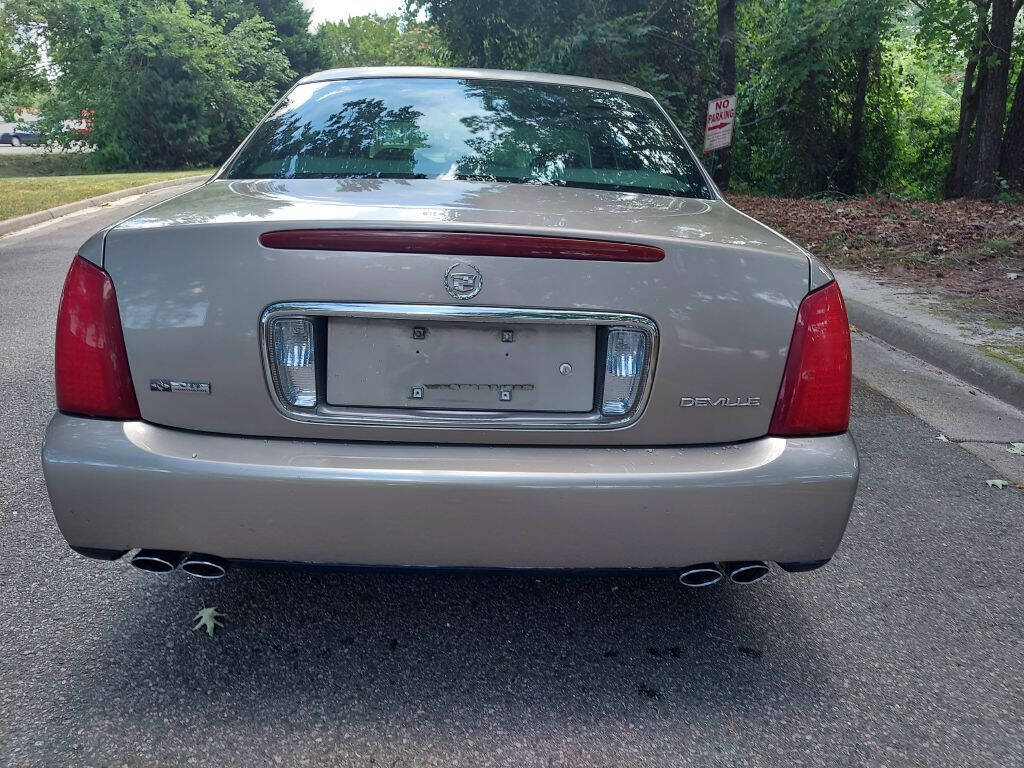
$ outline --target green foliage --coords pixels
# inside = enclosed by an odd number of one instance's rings
[[[892,42],[886,52],[887,65],[898,82],[897,130],[892,148],[893,152],[883,186],[893,193],[916,198],[937,198],[941,196],[944,179],[949,164],[950,148],[957,128],[960,81],[956,64],[951,67],[943,57],[929,52],[911,38],[905,38]]]
[[[450,62],[449,52],[435,25],[418,21],[412,14],[402,17],[371,14],[364,16],[356,16],[336,22],[326,22],[317,27],[316,38],[329,67],[398,66],[444,66]]]
[[[895,0],[739,0],[737,21],[738,121],[733,152],[733,178],[738,187],[777,194],[803,195],[830,192],[844,185],[854,192],[882,190],[930,198],[940,194],[959,107],[955,75],[963,60],[952,43],[937,51],[939,34],[949,36],[948,23],[954,23],[969,39],[974,16],[972,0],[939,0],[919,31],[913,5]],[[484,4],[471,0],[414,0],[413,5],[426,9],[448,43],[457,62],[472,66],[531,69],[606,78],[638,85],[658,97],[694,145],[702,144],[705,104],[717,94],[715,3],[708,0],[497,0]],[[855,119],[859,90],[864,96],[858,129]],[[718,156],[710,153],[703,159],[712,168]]]
[[[0,120],[13,120],[15,108],[25,106],[36,106],[47,85],[41,66],[37,41],[27,35],[12,12],[0,2]]]
[[[741,74],[738,101],[741,112],[734,151],[734,171],[751,187],[778,194],[803,194],[825,192],[837,188],[852,137],[852,118],[861,57],[868,57],[868,80],[863,128],[864,142],[858,157],[860,188],[877,188],[887,177],[887,168],[896,138],[898,90],[882,54],[885,43],[892,33],[892,17],[887,2],[877,0],[762,0],[744,5],[739,25],[749,31],[737,48]]]
[[[255,17],[261,17],[272,24],[292,70],[300,77],[327,67],[329,63],[322,48],[309,30],[311,12],[305,8],[300,0],[189,0],[196,10],[208,9],[215,20],[224,23],[228,28],[232,28],[242,21]]]
[[[427,10],[448,43],[455,61],[468,66],[535,70],[611,79],[626,82],[650,91],[662,101],[674,119],[686,128],[702,125],[706,98],[714,81],[713,5],[703,0],[563,0],[556,2],[537,0],[496,0],[483,4],[468,0],[414,0],[410,5]]]
[[[61,129],[92,109],[95,160],[104,167],[177,167],[221,162],[294,77],[324,68],[382,65],[458,65],[547,71],[625,81],[654,93],[694,145],[702,144],[706,101],[718,94],[716,0],[409,0],[402,16],[363,16],[321,25],[313,36],[302,0],[0,0],[0,117],[22,103],[44,107],[50,133],[68,142],[79,137]],[[986,19],[989,0],[738,0],[737,9],[738,120],[732,153],[732,179],[737,188],[792,195],[880,191],[917,197],[940,196],[956,136],[966,63],[977,57],[978,25]],[[1024,25],[1020,24],[1012,54],[1014,78],[1023,70]],[[44,43],[55,80],[51,87],[40,65],[39,44]],[[713,153],[702,158],[712,168],[719,156]]]
[[[240,20],[217,20],[206,10],[182,0],[42,0],[36,10],[52,61],[61,73],[45,111],[50,133],[67,143],[79,137],[62,130],[62,122],[79,120],[83,110],[93,110],[91,141],[96,147],[95,160],[102,167],[139,168],[170,168],[213,165],[223,160],[272,104],[293,77],[272,25],[257,14]]]

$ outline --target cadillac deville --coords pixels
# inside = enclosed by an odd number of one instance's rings
[[[57,316],[55,414],[44,437],[43,466],[55,517],[69,545],[84,556],[112,560],[126,555],[139,568],[215,578],[237,561],[476,568],[675,569],[684,585],[759,581],[777,564],[789,572],[813,570],[832,558],[846,527],[858,479],[858,455],[848,431],[851,384],[850,338],[843,298],[829,270],[803,249],[728,205],[656,100],[637,88],[606,81],[505,71],[382,68],[325,71],[299,80],[208,183],[127,218],[90,238],[71,263]]]

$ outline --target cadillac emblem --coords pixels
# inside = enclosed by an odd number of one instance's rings
[[[452,297],[459,300],[468,300],[478,295],[482,289],[483,281],[480,271],[472,265],[464,263],[457,263],[448,269],[445,275],[444,282],[447,293]]]

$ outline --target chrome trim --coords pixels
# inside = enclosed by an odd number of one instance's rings
[[[294,421],[355,426],[472,429],[529,429],[562,430],[624,428],[638,420],[646,408],[657,358],[659,336],[656,323],[646,316],[632,313],[574,310],[395,304],[315,302],[286,302],[268,306],[261,315],[259,336],[266,383],[273,403],[281,414]],[[318,392],[318,405],[314,408],[295,408],[285,402],[275,384],[271,357],[269,329],[272,320],[284,317],[320,317],[336,317],[477,322],[578,324],[635,329],[643,332],[647,341],[647,361],[637,402],[629,413],[619,416],[602,416],[597,396],[595,410],[585,414],[557,414],[536,412],[458,411],[432,409],[350,408],[330,406],[323,401],[322,393]],[[597,370],[602,370],[603,362],[596,361]]]

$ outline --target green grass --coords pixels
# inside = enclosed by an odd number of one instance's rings
[[[0,155],[0,221],[106,193],[169,179],[213,172],[213,169],[192,169],[173,171],[110,173],[95,172],[90,166],[88,154],[18,155],[7,153]]]
[[[985,323],[990,329],[998,331],[1009,330],[1015,327],[1010,322],[996,318],[986,318]]]
[[[1024,344],[1006,343],[995,343],[981,346],[982,351],[988,356],[1014,366],[1022,373],[1024,373]]]
[[[985,243],[978,249],[977,254],[982,257],[993,257],[998,258],[1012,256],[1018,252],[1020,244],[1016,238],[1011,237],[1009,238],[995,238],[990,240]]]

